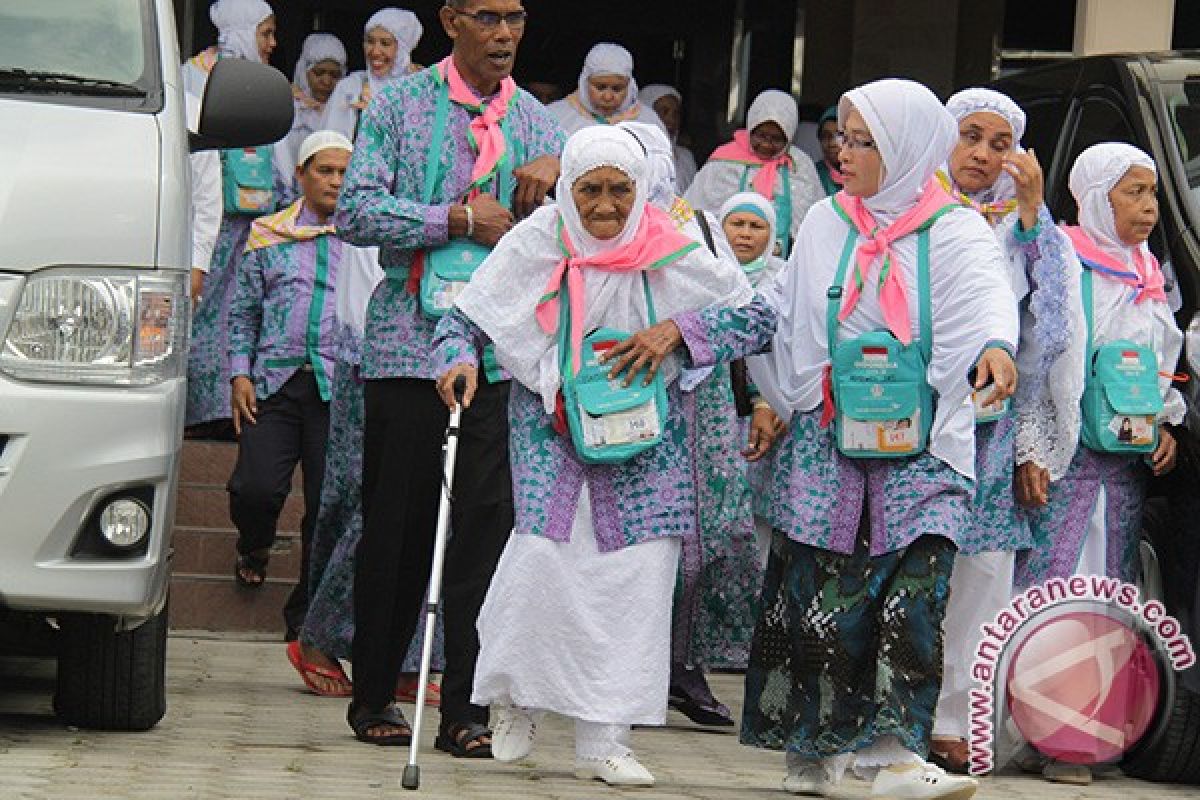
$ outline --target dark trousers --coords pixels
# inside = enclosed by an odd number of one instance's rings
[[[287,641],[294,639],[303,623],[308,603],[309,552],[319,508],[329,424],[329,404],[321,399],[313,371],[298,370],[277,392],[259,403],[256,424],[243,423],[236,465],[227,487],[230,497],[230,515],[239,533],[237,551],[242,554],[270,548],[275,540],[278,517],[291,488],[292,478],[297,463],[301,464],[303,472],[304,516],[302,522],[302,561],[299,579],[283,608]]]
[[[449,414],[430,380],[399,378],[366,381],[363,489],[364,530],[356,552],[354,594],[353,682],[355,703],[376,711],[391,702],[402,663],[424,603],[431,567],[438,505],[443,477],[442,447]],[[469,704],[479,645],[475,621],[513,524],[512,488],[508,449],[508,383],[481,385],[469,409],[463,413],[452,493],[451,536],[446,551],[443,590],[445,668],[441,688],[441,712],[444,723],[488,722],[488,709]]]

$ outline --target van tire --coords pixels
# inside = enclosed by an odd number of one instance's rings
[[[82,614],[65,615],[59,619],[62,639],[59,654],[54,710],[64,723],[82,728],[127,731],[143,731],[154,727],[166,713],[165,680],[167,613],[165,608],[136,628],[118,632],[114,618],[104,615]]]
[[[1200,696],[1177,684],[1174,706],[1161,712],[1169,717],[1160,737],[1147,748],[1138,750],[1122,766],[1124,772],[1130,776],[1157,782],[1200,784]]]

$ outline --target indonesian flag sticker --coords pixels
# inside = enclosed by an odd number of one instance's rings
[[[861,348],[863,361],[869,363],[882,365],[886,365],[888,358],[888,348],[884,346],[865,346]]]
[[[1129,368],[1137,368],[1141,367],[1141,361],[1139,351],[1122,351],[1122,367]]]

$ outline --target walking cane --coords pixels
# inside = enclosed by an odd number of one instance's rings
[[[420,770],[417,761],[432,655],[437,614],[439,609],[445,551],[449,530],[452,487],[466,379],[460,375],[454,382],[453,391],[456,402],[451,412],[443,446],[444,471],[438,513],[430,578],[427,592],[426,617],[423,635],[417,697],[408,762],[403,772],[402,787],[408,790],[417,790],[420,785]]]

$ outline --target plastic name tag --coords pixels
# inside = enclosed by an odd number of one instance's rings
[[[916,454],[922,449],[920,439],[920,413],[918,409],[909,417],[896,420],[858,420],[842,415],[840,428],[841,436],[839,447],[843,452],[857,451],[895,455],[907,455]]]
[[[976,424],[994,422],[1007,416],[1011,408],[1010,398],[1006,398],[998,403],[989,404],[985,402],[992,392],[991,384],[972,393],[972,400]]]

